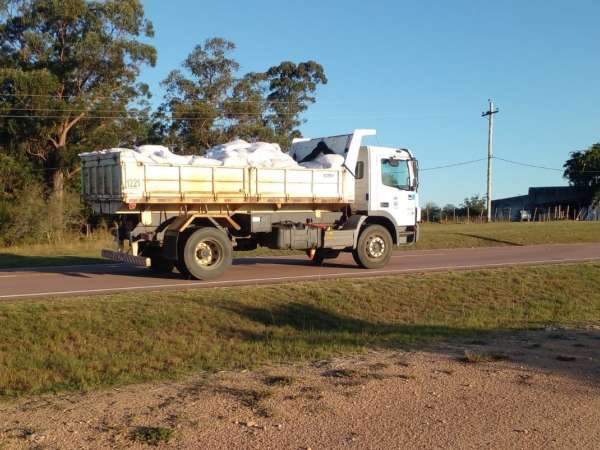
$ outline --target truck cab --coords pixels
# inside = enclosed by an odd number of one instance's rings
[[[352,134],[312,139],[294,139],[290,154],[298,161],[305,161],[307,157],[315,157],[315,149],[320,147],[322,152],[329,152],[343,156],[345,160],[344,164],[348,177],[346,191],[353,190],[352,214],[363,216],[366,223],[377,223],[385,227],[392,237],[395,245],[415,243],[418,238],[418,224],[421,219],[418,192],[418,162],[410,150],[403,148],[361,145],[365,137],[375,135],[376,131],[372,129],[356,129]]]
[[[355,198],[354,205],[357,214],[363,214],[372,219],[378,218],[387,219],[394,225],[398,243],[406,243],[407,231],[415,230],[420,219],[420,213],[418,191],[418,163],[409,150],[376,146],[361,146],[358,157],[355,175]]]

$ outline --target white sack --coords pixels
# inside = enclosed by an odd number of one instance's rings
[[[261,142],[251,143],[238,139],[225,144],[219,145],[207,150],[206,157],[216,159],[222,161],[224,166],[234,167],[245,166],[264,168],[280,168],[297,167],[298,165],[289,155],[283,152],[278,144]]]

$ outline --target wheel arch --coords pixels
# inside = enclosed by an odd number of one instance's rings
[[[393,245],[398,245],[398,239],[397,230],[393,222],[388,218],[384,216],[368,216],[364,222],[362,227],[374,224],[380,225],[387,229],[392,239]]]

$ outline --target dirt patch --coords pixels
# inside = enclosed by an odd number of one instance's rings
[[[598,329],[575,330],[551,329],[526,332],[449,344],[419,351],[386,351],[297,365],[271,367],[252,372],[224,372],[196,377],[183,382],[139,385],[97,392],[36,397],[0,403],[0,449],[38,448],[55,449],[96,448],[202,448],[220,449],[309,448],[313,449],[352,448],[600,448],[600,350]]]

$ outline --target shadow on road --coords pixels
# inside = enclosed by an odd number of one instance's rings
[[[304,266],[315,266],[308,258],[291,258],[269,257],[244,257],[233,260],[233,265],[238,265],[242,266],[247,265],[269,265]],[[351,261],[344,263],[337,259],[327,259],[322,265],[326,267],[345,268],[357,268],[356,264]]]
[[[520,243],[503,240],[498,239],[480,235],[467,233],[454,233],[457,235],[474,238],[487,241],[513,246],[524,246],[524,244]]]
[[[59,256],[47,255],[21,255],[10,253],[0,253],[0,269],[15,269],[20,268],[25,269],[34,267],[49,266],[57,266],[80,265],[106,263],[106,260],[99,258],[63,255]]]

